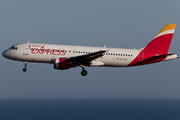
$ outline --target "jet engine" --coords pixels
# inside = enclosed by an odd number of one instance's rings
[[[71,66],[71,61],[67,59],[62,58],[58,58],[54,60],[54,69],[61,69],[59,70],[69,69]]]

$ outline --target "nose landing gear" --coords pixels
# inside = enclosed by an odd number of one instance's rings
[[[26,67],[27,67],[28,62],[24,62],[24,67],[26,68],[23,68],[23,72],[26,72],[27,71]]]
[[[81,74],[83,76],[85,76],[89,73],[85,70],[85,66],[81,65],[79,66],[82,67],[83,71],[82,69]]]

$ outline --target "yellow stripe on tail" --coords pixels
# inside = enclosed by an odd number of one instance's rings
[[[175,30],[176,26],[176,24],[167,24],[157,35],[162,33],[163,32],[170,30]]]

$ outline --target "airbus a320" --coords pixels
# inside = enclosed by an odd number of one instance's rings
[[[136,66],[154,63],[165,61],[178,58],[177,54],[170,53],[168,52],[175,29],[176,25],[177,24],[167,24],[153,39],[148,45],[141,49],[125,49],[117,48],[95,47],[81,46],[67,45],[45,44],[34,43],[30,43],[16,44],[12,46],[8,49],[3,52],[2,54],[5,58],[18,61],[22,61],[24,62],[24,66],[23,71],[26,72],[27,70],[27,62],[49,63],[54,65],[54,69],[61,70],[70,69],[70,68],[79,66],[82,67],[81,75],[86,76],[88,72],[85,69],[86,66],[91,67],[89,66],[94,66],[119,67],[123,67]]]

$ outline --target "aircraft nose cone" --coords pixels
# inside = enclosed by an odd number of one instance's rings
[[[7,58],[8,56],[7,50],[5,50],[2,54],[3,57]]]

